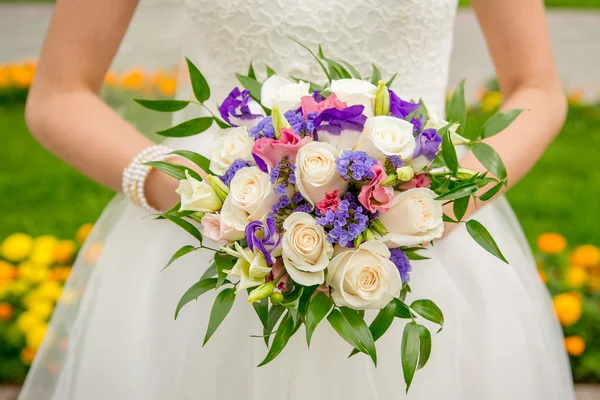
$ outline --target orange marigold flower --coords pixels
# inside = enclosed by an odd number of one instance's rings
[[[569,336],[565,338],[565,347],[569,355],[574,356],[580,356],[585,350],[586,346],[585,342],[581,337],[577,336]]]
[[[168,97],[171,97],[175,95],[177,87],[177,82],[175,78],[162,78],[158,83],[158,88],[161,94]]]
[[[585,267],[593,267],[600,264],[600,250],[598,247],[591,245],[582,245],[575,249],[571,255],[570,259],[571,263]]]
[[[87,223],[78,228],[78,229],[75,235],[75,239],[78,244],[81,245],[83,244],[91,232],[93,228],[93,224],[89,223]]]
[[[572,292],[560,294],[554,297],[553,302],[556,315],[563,326],[570,326],[576,323],[581,318],[582,306],[581,296],[579,294]]]
[[[13,308],[9,303],[3,302],[1,303],[0,304],[0,320],[5,321],[7,321],[11,319],[13,315]]]
[[[553,233],[544,233],[539,236],[537,240],[537,246],[543,253],[553,254],[562,252],[566,247],[566,239],[561,235],[557,233]]]
[[[583,286],[586,282],[588,277],[587,270],[583,267],[575,265],[571,265],[567,270],[565,278],[566,283],[570,286],[575,288]]]
[[[580,87],[581,88],[575,88],[569,91],[567,95],[568,104],[571,105],[577,105],[581,103],[583,99],[584,95],[584,88]]]
[[[548,279],[548,277],[545,271],[541,270],[538,270],[538,273],[541,280],[545,283],[547,283]]]
[[[139,90],[142,88],[144,81],[144,71],[140,68],[133,68],[133,69],[125,73],[122,78],[122,87],[133,90]]]
[[[74,241],[70,240],[60,240],[56,245],[54,249],[54,255],[56,263],[61,264],[65,264],[69,263],[73,259],[76,252],[76,245]]]
[[[36,351],[30,348],[24,348],[21,352],[21,361],[22,361],[24,365],[30,365],[34,358],[36,353]]]

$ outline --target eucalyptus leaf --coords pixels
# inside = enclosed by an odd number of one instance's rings
[[[174,254],[170,259],[167,264],[163,267],[161,271],[163,271],[175,261],[181,257],[194,251],[198,249],[194,246],[188,245],[182,247],[174,253]]]
[[[216,117],[214,117],[214,119],[215,123],[220,127],[218,128],[224,129],[231,128],[231,125],[230,125],[224,121]]]
[[[195,152],[184,150],[177,150],[168,154],[178,155],[183,157],[187,159],[199,167],[207,173],[212,175],[214,173],[210,169],[210,160],[202,155]]]
[[[450,132],[448,131],[443,135],[442,148],[442,154],[447,166],[453,173],[457,173],[459,166],[456,151],[451,139]]]
[[[181,110],[185,108],[190,102],[182,100],[154,100],[134,99],[135,102],[139,104],[145,108],[155,111],[164,112],[173,112]]]
[[[235,288],[227,288],[218,293],[213,304],[210,315],[207,331],[203,342],[203,346],[207,343],[211,336],[212,336],[228,314],[234,303],[236,295],[235,294]]]
[[[453,200],[460,199],[466,197],[468,198],[469,196],[478,190],[478,186],[475,184],[464,184],[466,185],[461,185],[449,190],[441,195],[434,199],[439,201],[446,200]]]
[[[438,306],[432,301],[427,299],[421,299],[413,302],[409,307],[422,317],[440,326],[440,332],[443,327],[444,323],[444,317],[442,312]]]
[[[465,130],[467,118],[466,107],[466,103],[464,89],[464,81],[465,80],[461,81],[452,95],[447,107],[447,115],[446,119],[450,122],[455,122],[460,124],[457,129],[457,133],[463,136]]]
[[[264,360],[258,365],[259,367],[265,365],[271,361],[279,355],[288,342],[291,336],[294,325],[294,321],[289,311],[284,315],[284,316],[280,323],[274,338],[271,346]]]
[[[496,113],[486,121],[482,128],[481,137],[484,139],[491,137],[501,132],[509,126],[524,110],[520,109],[514,109]]]
[[[177,305],[174,318],[177,319],[179,313],[182,307],[189,303],[190,301],[194,300],[203,294],[210,290],[215,288],[217,280],[216,278],[210,278],[206,279],[203,279],[197,282],[188,289],[184,294]]]
[[[250,91],[250,96],[255,100],[260,103],[261,101],[261,94],[262,84],[255,79],[240,74],[236,74],[237,78],[244,88]]]
[[[189,71],[190,79],[193,91],[196,98],[201,104],[210,98],[210,88],[205,78],[198,69],[190,60],[186,58],[187,65]]]
[[[419,357],[420,345],[418,324],[413,321],[406,324],[403,332],[401,346],[401,360],[404,379],[406,386],[406,393],[408,393],[416,371]]]
[[[482,247],[487,251],[499,259],[508,264],[509,264],[505,257],[503,255],[492,236],[488,231],[481,223],[476,220],[471,220],[467,221],[466,226],[468,232],[473,239]]]
[[[429,358],[431,353],[432,343],[431,334],[427,328],[422,325],[418,325],[419,333],[419,340],[420,346],[419,357],[419,361],[417,369],[422,369],[426,364]]]
[[[324,293],[320,292],[312,299],[308,305],[306,316],[306,335],[307,345],[310,346],[311,339],[315,329],[318,325],[327,315],[334,306],[333,300]]]
[[[207,130],[212,125],[214,120],[213,117],[200,117],[190,120],[189,120],[168,129],[156,132],[159,135],[167,137],[186,137],[195,135],[203,132]]]
[[[505,180],[507,177],[507,173],[504,165],[500,157],[497,153],[491,146],[486,143],[481,142],[477,142],[472,144],[471,149],[475,156],[479,161],[485,167],[495,176],[501,180]]]
[[[417,261],[422,260],[426,260],[430,259],[430,257],[424,256],[414,252],[406,252],[406,255],[409,260]]]
[[[284,295],[284,300],[279,304],[283,307],[291,309],[297,309],[299,305],[300,299],[302,295],[304,288],[305,287],[297,285],[294,289],[290,294]]]
[[[348,79],[352,78],[352,75],[340,64],[333,60],[323,57],[323,60],[327,63],[330,68],[330,72],[332,77],[332,79]],[[334,75],[331,71],[335,71],[335,77]]]
[[[198,229],[194,225],[187,221],[179,217],[172,215],[165,215],[166,218],[179,226],[193,236],[202,244],[203,239],[202,235]]]
[[[259,301],[252,303],[252,305],[264,329],[268,328],[268,318],[269,306],[268,297]],[[248,294],[252,289],[253,288],[248,288]]]

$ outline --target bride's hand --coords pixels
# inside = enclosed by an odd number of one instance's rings
[[[152,169],[146,180],[145,185],[146,198],[151,206],[161,211],[165,211],[170,209],[180,200],[179,196],[175,191],[180,183],[176,179],[156,169]],[[204,175],[203,171],[198,171],[199,168],[185,159],[178,157],[177,158],[165,160],[167,161],[186,166],[191,170],[194,170],[202,176]]]

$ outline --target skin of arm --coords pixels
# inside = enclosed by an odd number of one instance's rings
[[[116,191],[120,190],[123,170],[136,154],[153,143],[106,105],[98,95],[105,75],[120,44],[137,5],[138,0],[104,0],[100,1],[62,0],[57,2],[47,36],[44,43],[36,75],[29,94],[25,114],[26,122],[32,134],[44,147],[94,180]],[[174,191],[177,186],[176,180],[154,169],[149,175],[146,184],[146,194],[150,204],[160,209],[167,209],[178,201]]]
[[[508,188],[520,180],[534,165],[548,146],[559,132],[566,118],[567,104],[555,65],[542,0],[471,0],[472,6],[479,20],[497,72],[499,86],[505,100],[501,110],[518,109],[526,110],[506,129],[499,134],[485,141],[497,151],[504,163],[508,174]],[[476,171],[485,170],[471,152],[461,159],[461,166]],[[476,209],[472,201],[465,217],[468,218]],[[444,210],[446,214],[453,215],[452,206],[447,204]],[[449,232],[456,224],[447,224]],[[508,189],[505,186],[501,193]]]

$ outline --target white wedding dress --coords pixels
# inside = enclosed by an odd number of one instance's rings
[[[267,351],[262,339],[248,337],[263,332],[255,314],[242,297],[204,349],[202,343],[214,295],[208,294],[184,307],[177,321],[172,320],[180,296],[201,276],[213,254],[198,252],[184,257],[164,271],[159,272],[177,249],[193,240],[176,225],[147,218],[147,214],[118,196],[108,207],[82,251],[51,324],[50,333],[39,352],[22,393],[20,400],[122,400],[209,399],[296,400],[303,399],[386,400],[406,398],[416,400],[573,400],[574,396],[568,359],[563,349],[562,331],[553,314],[547,292],[538,277],[534,260],[515,216],[504,197],[486,206],[473,217],[486,224],[511,264],[505,265],[477,246],[461,226],[429,249],[431,260],[413,262],[410,298],[431,298],[446,313],[445,329],[434,337],[432,356],[425,368],[417,372],[409,394],[405,395],[399,348],[403,324],[399,319],[378,343],[379,367],[375,369],[367,356],[347,357],[351,348],[325,323],[317,328],[309,351],[302,331],[298,332],[275,362],[257,369]],[[430,109],[443,113],[457,0],[187,0],[185,14],[190,23],[183,50],[208,78],[215,101],[222,100],[236,83],[234,72],[245,72],[250,60],[261,73],[266,63],[280,74],[322,80],[319,68],[306,51],[287,38],[293,36],[314,49],[321,43],[327,56],[352,63],[364,74],[370,73],[370,62],[377,62],[385,78],[399,72],[392,88],[404,98],[423,98]],[[207,154],[215,132],[207,132],[196,137],[167,141],[174,148],[186,148]],[[190,89],[183,88],[179,97],[190,98]],[[192,115],[176,115],[178,121]],[[104,250],[96,256],[101,243]]]

